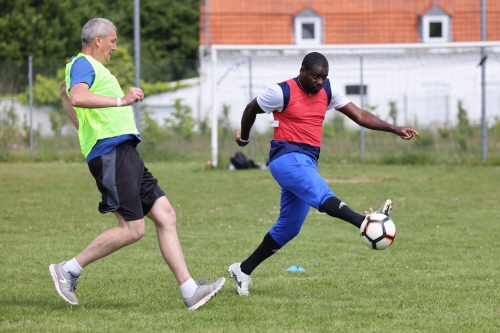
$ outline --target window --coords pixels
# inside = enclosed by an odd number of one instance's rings
[[[345,87],[345,91],[346,95],[360,95],[361,89],[360,90],[360,85],[346,85]],[[365,95],[366,97],[367,91],[367,86],[365,85],[363,85],[363,95]]]
[[[314,23],[302,23],[302,29],[301,27],[302,33],[302,39],[306,40],[310,40],[315,38],[315,27]]]
[[[442,22],[430,22],[429,27],[429,37],[432,38],[441,38],[443,37],[442,30]]]
[[[450,30],[450,18],[448,14],[438,7],[436,6],[427,12],[422,16],[421,23],[421,32],[422,42],[426,43],[435,42],[451,42]]]
[[[368,95],[368,89],[367,85],[363,85],[361,89],[360,84],[353,84],[351,85],[345,85],[345,94],[349,101],[361,108],[366,108],[370,103],[369,101],[370,99]]]
[[[306,9],[294,18],[294,40],[295,44],[307,44],[316,45],[322,43],[322,19],[315,13],[311,9]]]

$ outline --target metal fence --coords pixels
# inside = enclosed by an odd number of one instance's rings
[[[387,134],[381,135],[364,131],[348,119],[344,119],[334,111],[327,113],[323,134],[324,142],[321,154],[349,155],[353,158],[366,159],[394,154],[427,154],[433,159],[482,159],[483,146],[491,156],[498,156],[497,135],[500,123],[500,42],[482,43],[402,44],[368,45],[322,45],[313,47],[292,45],[228,45],[212,46],[212,53],[202,61],[204,108],[213,112],[212,121],[220,123],[221,110],[229,109],[228,116],[232,123],[237,123],[245,106],[251,98],[271,85],[298,75],[304,55],[312,51],[323,52],[330,64],[329,77],[347,96],[353,102],[392,124],[413,126],[422,132],[422,137],[410,143],[388,141]],[[272,121],[272,115],[263,115],[258,117],[255,127],[256,132],[267,132]],[[218,139],[212,136],[212,159],[217,161],[219,154],[217,147]],[[482,58],[482,45],[486,51],[487,58]],[[353,138],[358,141],[354,146],[351,142]],[[486,126],[482,128],[483,119]]]
[[[392,135],[367,131],[361,134],[358,126],[330,111],[325,121],[321,159],[342,161],[363,159],[392,163],[481,161],[482,119],[482,92],[480,47],[469,47],[446,49],[393,49],[389,52],[377,50],[356,50],[352,48],[340,51],[336,48],[319,50],[326,55],[330,65],[330,80],[345,92],[350,100],[389,122],[414,126],[422,133],[421,137],[410,142],[395,139]],[[230,155],[239,149],[234,143],[234,134],[245,106],[252,98],[272,84],[298,75],[304,50],[279,50],[272,48],[266,49],[257,50],[219,50],[215,66],[212,52],[198,60],[146,61],[141,62],[141,87],[145,90],[146,98],[141,104],[142,116],[140,125],[143,139],[140,149],[145,159],[156,160],[180,159],[213,160],[214,132],[217,147],[216,156],[220,166],[228,165]],[[0,62],[0,161],[33,160],[83,161],[78,145],[76,131],[66,118],[59,101],[59,88],[67,60],[51,61],[33,59],[31,77],[28,58],[21,61]],[[500,47],[487,47],[485,87],[486,132],[488,161],[500,161]],[[259,162],[265,161],[272,136],[270,116],[261,115],[256,123],[251,146],[242,150],[250,157]],[[133,85],[133,64],[114,60],[109,63],[110,69],[117,77],[124,90]],[[219,128],[216,132],[210,131],[214,124]],[[30,90],[33,103],[30,108]]]

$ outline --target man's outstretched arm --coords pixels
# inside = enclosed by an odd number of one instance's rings
[[[393,133],[398,136],[405,140],[410,140],[414,134],[418,136],[419,134],[417,131],[409,127],[401,126],[395,126],[384,121],[380,119],[371,113],[361,109],[352,103],[348,103],[343,107],[337,110],[346,115],[352,120],[361,126],[365,127],[369,129],[388,132]]]

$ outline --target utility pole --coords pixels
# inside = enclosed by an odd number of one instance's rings
[[[486,98],[486,59],[487,57],[485,47],[481,47],[481,52],[481,112],[482,116],[481,123],[481,158],[483,162],[487,160],[487,131]],[[481,0],[481,40],[486,42],[486,0]]]
[[[134,51],[135,73],[135,87],[140,88],[140,0],[134,0]],[[140,108],[140,102],[136,102],[133,106],[134,112],[134,116],[136,124],[137,129],[140,131],[142,127]]]

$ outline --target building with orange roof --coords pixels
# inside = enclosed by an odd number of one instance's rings
[[[205,0],[201,3],[200,20],[200,45],[225,44],[277,44],[282,45],[306,43],[323,44],[365,44],[414,43],[438,41],[461,42],[481,41],[481,0],[354,0],[344,1],[310,0],[263,0],[241,1]],[[486,40],[491,41],[500,40],[500,1],[486,1]]]

